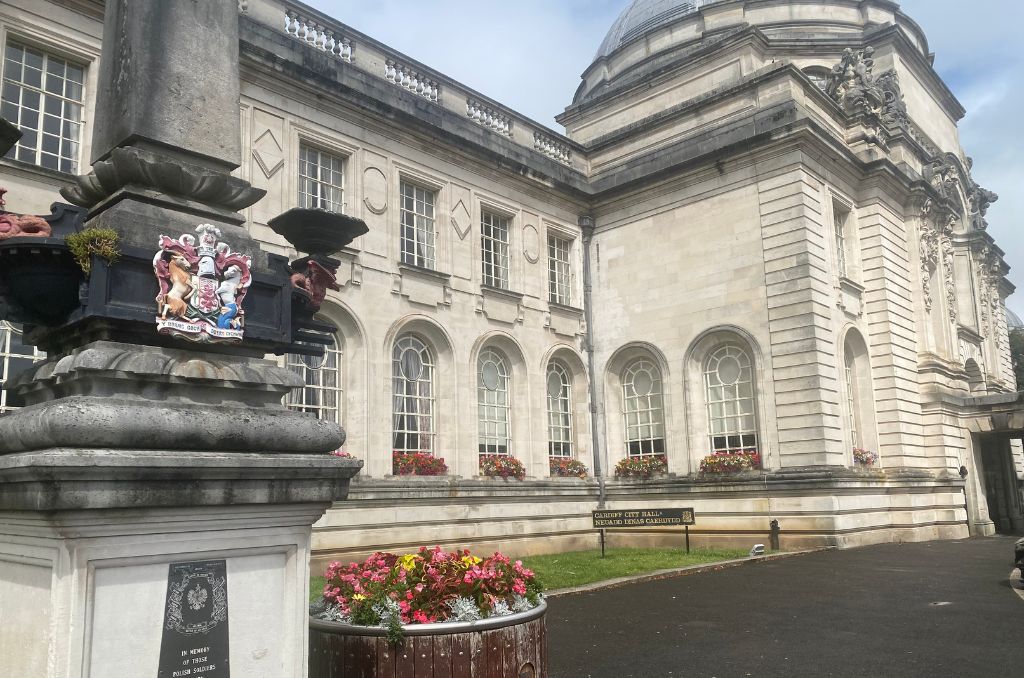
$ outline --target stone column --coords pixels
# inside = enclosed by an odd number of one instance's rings
[[[308,575],[311,526],[334,500],[342,500],[361,463],[329,456],[345,439],[340,427],[285,408],[280,399],[303,380],[263,355],[269,350],[289,350],[287,306],[292,291],[280,259],[264,253],[246,231],[239,211],[263,195],[230,173],[240,162],[237,0],[112,0],[107,2],[92,172],[61,193],[90,212],[87,225],[114,229],[120,236],[123,259],[85,280],[90,302],[53,327],[36,327],[25,335],[49,352],[49,358],[10,387],[27,406],[0,419],[0,607],[6,615],[0,646],[4,675],[74,678],[81,676],[274,676],[306,678]],[[192,234],[200,222],[216,226],[231,249],[251,257],[253,303],[245,308],[245,336],[238,345],[193,343],[157,332],[153,258],[160,235]]]

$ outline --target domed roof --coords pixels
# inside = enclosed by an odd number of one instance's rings
[[[1008,329],[1011,331],[1024,329],[1024,322],[1022,322],[1021,318],[1011,310],[1008,308],[1006,309]]]
[[[695,12],[698,8],[715,0],[633,0],[630,4],[615,21],[598,50],[595,60],[609,55],[621,45],[639,36],[688,14]]]

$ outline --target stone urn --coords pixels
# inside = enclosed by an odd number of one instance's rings
[[[398,646],[387,639],[387,628],[357,626],[310,617],[309,653],[309,678],[330,678],[340,676],[441,678],[547,678],[546,601],[526,612],[469,622],[450,622],[404,626],[404,641]]]

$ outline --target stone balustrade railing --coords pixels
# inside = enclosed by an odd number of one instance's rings
[[[534,131],[534,148],[548,156],[565,164],[572,165],[572,154],[570,149],[567,145],[557,141],[553,138],[540,132]]]
[[[352,63],[354,47],[352,41],[334,28],[327,26],[295,9],[287,8],[284,13],[284,29],[286,33],[322,51],[327,52],[346,62]]]
[[[385,45],[295,0],[239,0],[239,12],[253,21],[283,32],[292,38],[389,82],[441,107],[454,112],[518,145],[582,172],[586,172],[586,158],[581,154],[573,154],[574,143],[539,124],[428,68],[389,48]],[[357,43],[359,50],[358,59],[354,54]]]
[[[491,130],[507,136],[512,136],[513,128],[513,121],[511,117],[471,97],[467,99],[467,115],[469,119]]]
[[[385,79],[431,101],[437,102],[440,95],[440,87],[436,81],[412,68],[388,57],[385,62],[384,75]]]

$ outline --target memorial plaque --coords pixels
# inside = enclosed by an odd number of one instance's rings
[[[662,527],[669,526],[687,526],[695,524],[694,510],[690,508],[666,508],[664,509],[609,510],[596,510],[592,512],[594,528]]]
[[[158,678],[229,678],[229,652],[226,560],[171,563],[169,569],[158,673]]]

